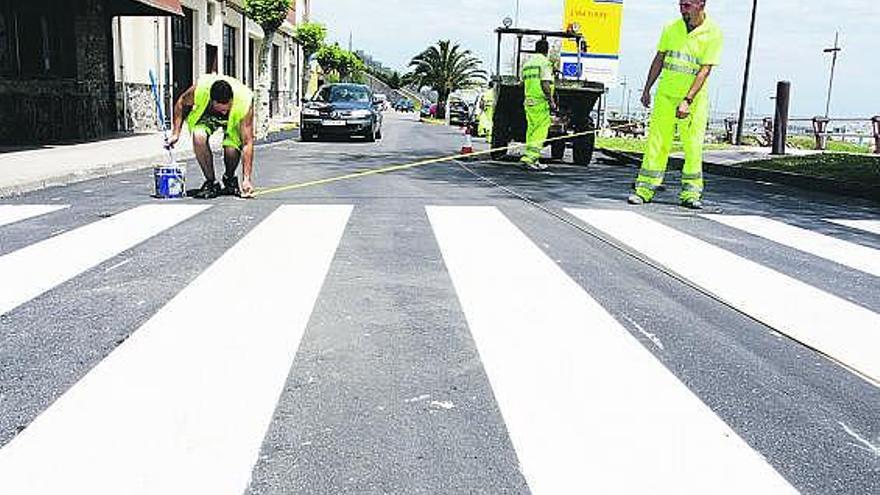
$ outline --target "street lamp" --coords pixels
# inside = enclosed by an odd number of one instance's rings
[[[623,76],[620,85],[622,86],[621,97],[620,113],[622,115],[624,111],[626,94],[627,85],[627,81],[626,76]]]
[[[742,139],[745,114],[745,110],[747,99],[748,84],[749,78],[755,27],[757,6],[758,0],[753,0],[751,16],[750,32],[747,53],[743,82],[741,101],[735,139],[735,144],[742,145]]]
[[[830,106],[833,82],[836,63],[838,53],[843,49],[838,46],[839,36],[839,32],[836,32],[835,37],[834,48],[827,48],[822,51],[825,53],[833,53],[832,61],[829,84],[826,103],[825,118],[829,118]]]
[[[515,7],[514,27],[519,27],[518,24],[520,8],[520,0],[516,0]]]

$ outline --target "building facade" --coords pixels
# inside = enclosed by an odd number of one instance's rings
[[[114,19],[112,36],[116,98],[116,121],[120,130],[135,131],[154,130],[158,128],[157,113],[152,93],[150,75],[152,70],[166,113],[166,123],[171,119],[174,103],[179,95],[197,81],[200,75],[208,73],[224,74],[240,79],[252,88],[256,85],[259,52],[265,35],[259,25],[245,15],[242,0],[180,0],[182,15],[147,18],[125,17]],[[293,37],[298,18],[298,8],[305,9],[300,1],[293,4],[287,19],[276,34],[269,52],[267,69],[270,75],[270,118],[285,119],[297,116],[302,95],[301,87],[302,52]]]
[[[11,145],[95,139],[116,131],[114,114],[115,88],[113,83],[111,19],[115,16],[167,15],[175,11],[176,0],[0,0],[0,144]]]

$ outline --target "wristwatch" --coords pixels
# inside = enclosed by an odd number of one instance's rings
[[[690,106],[693,102],[693,98],[686,96],[684,99],[684,101],[688,103]]]

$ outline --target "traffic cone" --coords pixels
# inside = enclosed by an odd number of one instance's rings
[[[473,153],[473,148],[471,135],[468,126],[464,126],[464,141],[460,153],[462,155],[468,155]]]

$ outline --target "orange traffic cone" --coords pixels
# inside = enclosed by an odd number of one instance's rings
[[[465,155],[472,154],[474,150],[473,149],[472,140],[468,126],[464,126],[464,141],[461,148],[460,154]]]

